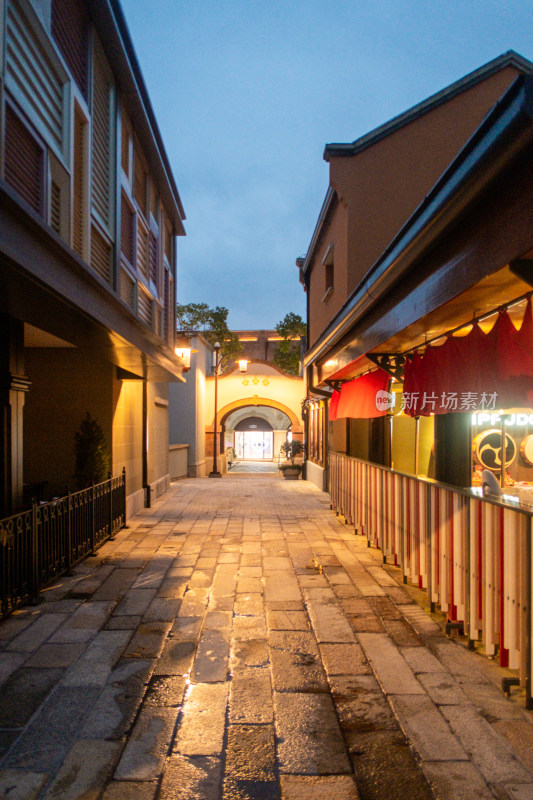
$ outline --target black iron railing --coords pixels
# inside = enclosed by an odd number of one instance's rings
[[[39,592],[87,556],[92,554],[108,539],[126,524],[126,476],[124,468],[122,474],[90,487],[43,504],[33,504],[32,508],[0,521],[0,616],[6,616],[22,604],[36,600]]]

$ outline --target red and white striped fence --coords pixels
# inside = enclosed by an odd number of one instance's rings
[[[338,453],[330,453],[330,488],[332,508],[368,540],[368,544],[380,548],[388,562],[401,567],[403,577],[426,591],[432,608],[438,604],[447,617],[448,625],[463,627],[471,645],[479,639],[488,655],[499,654],[500,664],[519,671],[519,683],[526,688],[526,707],[533,708],[531,692],[532,639],[531,590],[532,564],[532,512],[500,500],[477,496],[474,490],[460,489],[407,475]]]

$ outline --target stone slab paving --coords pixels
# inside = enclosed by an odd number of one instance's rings
[[[348,800],[533,800],[533,715],[523,709],[520,690],[508,701],[499,688],[503,670],[444,635],[437,615],[431,616],[416,602],[417,590],[401,584],[401,575],[329,510],[329,497],[305,481],[285,482],[277,476],[234,474],[220,481],[197,479],[178,482],[150,508],[138,513],[115,538],[44,593],[42,604],[21,609],[0,624],[0,798],[8,800]]]

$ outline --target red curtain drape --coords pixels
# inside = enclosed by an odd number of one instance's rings
[[[411,416],[472,411],[487,408],[521,407],[530,405],[533,400],[533,321],[531,303],[528,299],[521,327],[517,330],[506,311],[501,311],[493,328],[486,335],[478,325],[474,324],[470,333],[462,337],[449,336],[441,347],[428,346],[422,357],[417,353],[406,363],[402,401],[405,413]]]
[[[390,378],[387,373],[379,369],[344,384],[339,392],[334,392],[330,402],[329,417],[332,421],[343,418],[372,418],[386,415],[386,405],[382,408],[376,405],[377,392],[386,392]]]

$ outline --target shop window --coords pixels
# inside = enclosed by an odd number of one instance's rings
[[[324,437],[325,433],[324,428],[325,411],[323,401],[311,403],[309,407],[308,430],[309,437],[308,448],[308,458],[312,461],[319,464],[323,464],[324,456]]]
[[[369,419],[348,419],[348,447],[347,451],[350,456],[364,460],[369,460]]]
[[[348,420],[344,418],[329,422],[329,442],[331,450],[335,452],[344,453],[348,453]]]
[[[88,95],[89,53],[89,25],[87,16],[81,3],[73,0],[52,0],[52,34],[67,65],[75,81],[83,96],[87,100]]]

